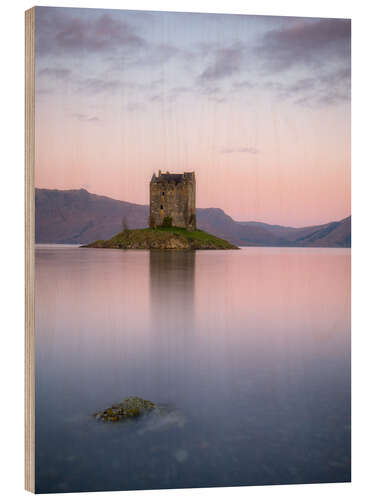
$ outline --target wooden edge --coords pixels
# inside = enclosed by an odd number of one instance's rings
[[[34,52],[35,17],[35,8],[25,11],[25,146],[25,258],[25,418],[25,489],[35,494],[35,370],[34,341],[35,337],[34,326],[34,293],[35,271],[34,252],[35,230],[34,215],[35,211],[34,176],[35,150],[35,75]]]

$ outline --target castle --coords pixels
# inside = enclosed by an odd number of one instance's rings
[[[173,226],[185,228],[191,230],[196,230],[196,193],[195,172],[185,172],[182,174],[168,173],[170,172],[162,173],[160,169],[157,177],[154,173],[150,182],[150,210],[149,225],[152,228],[162,225],[166,218],[170,218]]]

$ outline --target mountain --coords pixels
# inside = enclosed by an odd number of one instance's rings
[[[36,243],[79,243],[84,244],[101,239],[105,241],[121,231],[122,225],[122,217],[126,217],[128,227],[132,229],[137,228],[147,227],[149,206],[131,203],[93,194],[83,189],[77,190],[62,190],[40,189],[36,188],[35,193],[36,219]],[[222,210],[218,208],[197,208],[197,226],[201,229],[240,246],[298,246],[321,247],[351,247],[351,216],[339,221],[321,225],[299,228],[287,227],[252,221],[244,222],[235,221]]]
[[[351,216],[342,220],[321,225],[311,226],[300,228],[287,227],[256,222],[239,222],[239,224],[245,227],[247,232],[251,232],[251,228],[257,228],[262,227],[273,234],[278,240],[278,246],[306,246],[329,247],[351,247]],[[243,237],[246,241],[246,236]]]
[[[63,190],[35,189],[35,202],[36,214],[35,221],[36,243],[88,243],[100,239],[108,239],[121,230],[121,218],[125,215],[130,228],[146,227],[148,218],[148,206],[129,203],[112,199],[108,197],[92,194],[83,189],[77,190]]]

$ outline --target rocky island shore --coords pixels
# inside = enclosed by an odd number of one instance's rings
[[[150,228],[140,229],[126,229],[111,238],[107,240],[98,240],[87,245],[83,245],[84,248],[101,248],[124,249],[141,249],[186,250],[201,250],[205,249],[210,250],[216,249],[220,250],[233,249],[238,249],[238,247],[225,240],[198,229],[190,231],[186,229],[177,227],[159,227],[154,229]]]

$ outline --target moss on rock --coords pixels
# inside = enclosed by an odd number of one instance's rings
[[[129,397],[118,403],[113,405],[105,410],[96,412],[93,416],[97,419],[107,422],[118,422],[118,421],[136,418],[147,413],[149,413],[156,409],[156,405],[151,401],[147,400],[137,397]]]

